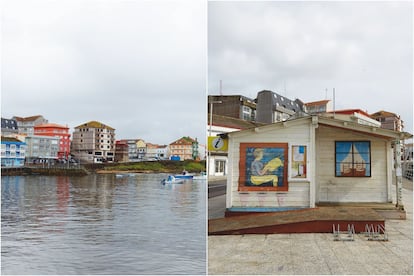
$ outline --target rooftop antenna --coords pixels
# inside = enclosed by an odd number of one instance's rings
[[[327,87],[326,89],[325,87],[325,100],[327,100],[327,99],[328,95],[327,97],[328,91]]]

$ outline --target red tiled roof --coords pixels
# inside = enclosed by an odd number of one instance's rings
[[[331,100],[320,100],[322,101],[317,101],[306,103],[303,104],[306,106],[317,106],[325,104],[326,104]]]

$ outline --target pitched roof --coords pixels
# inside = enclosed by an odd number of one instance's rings
[[[317,106],[326,104],[331,100],[319,100],[321,101],[317,101],[305,103],[303,104],[308,107],[311,106]]]
[[[390,112],[381,110],[382,111],[379,111],[375,113],[371,114],[371,116],[375,118],[380,117],[399,117],[394,113]]]
[[[196,142],[196,140],[192,139],[193,138],[187,136],[187,137],[185,136],[171,143],[170,144],[170,145],[175,144],[193,144],[191,143]]]
[[[1,136],[1,142],[13,142],[24,143],[18,139],[13,137],[9,137]]]
[[[109,126],[97,121],[89,121],[89,122],[82,124],[74,128],[77,128],[88,127],[93,128],[106,128],[111,130],[115,130],[115,129]]]
[[[41,115],[36,115],[34,116],[26,117],[22,117],[14,116],[13,118],[14,120],[23,122],[30,121],[35,121],[36,119],[43,118],[43,116]]]
[[[41,127],[46,128],[46,127],[53,128],[60,128],[69,129],[69,127],[57,124],[52,123],[49,123],[45,124],[41,124],[34,127],[37,128],[43,128]]]

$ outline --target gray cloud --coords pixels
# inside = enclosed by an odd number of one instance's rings
[[[98,120],[115,128],[117,138],[142,138],[151,143],[169,143],[185,135],[196,138],[204,143],[206,122],[204,110],[206,94],[205,85],[207,54],[206,35],[206,3],[199,1],[55,1],[36,0],[32,1],[3,1],[2,30],[2,116],[27,116],[41,114],[53,123],[66,124],[72,128],[89,120]]]
[[[412,43],[413,39],[412,2],[357,2],[345,1],[301,2],[295,1],[233,2],[209,2],[208,44],[209,70],[209,94],[219,94],[219,81],[222,80],[223,94],[243,94],[254,98],[257,92],[264,89],[271,89],[292,98],[296,97],[306,101],[310,101],[324,99],[326,95],[332,98],[332,88],[336,89],[337,108],[360,108],[372,113],[382,109],[401,114],[406,124],[406,130],[412,132],[412,78],[413,68]]]

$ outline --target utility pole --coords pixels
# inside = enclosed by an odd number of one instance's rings
[[[210,103],[210,112],[209,129],[209,137],[213,136],[212,135],[213,116],[213,104],[219,104],[223,102],[221,101],[214,101],[212,100],[208,103]],[[209,149],[208,148],[209,145],[207,144],[208,156],[207,161],[208,159],[207,167],[207,171],[209,175],[210,173],[210,169],[211,157],[211,153]],[[206,142],[208,143],[208,141]]]

